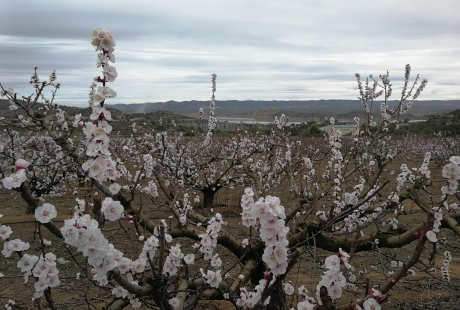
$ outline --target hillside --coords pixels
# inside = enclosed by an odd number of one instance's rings
[[[439,114],[431,115],[427,121],[419,123],[408,124],[404,126],[400,126],[398,130],[396,130],[396,134],[416,133],[427,134],[432,134],[441,132],[447,135],[456,136],[460,136],[460,109],[458,109],[445,114]]]
[[[301,118],[323,118],[326,116],[343,117],[362,116],[362,103],[358,100],[321,100],[299,101],[256,101],[250,100],[246,101],[228,100],[228,101],[216,101],[216,115],[230,117],[265,117],[272,118],[276,115],[284,114]],[[209,110],[210,101],[197,101],[193,100],[189,101],[178,102],[174,101],[137,104],[116,104],[108,106],[118,109],[127,113],[141,113],[162,110],[167,110],[190,116],[197,116],[199,109]],[[427,119],[430,115],[447,113],[459,107],[460,105],[460,100],[451,100],[447,101],[437,100],[429,101],[416,101],[406,117],[413,119],[418,118],[423,118]],[[377,101],[374,105],[373,112],[379,113],[380,101]],[[390,105],[395,105],[396,101],[390,103]]]
[[[364,116],[359,100],[320,100],[318,101],[218,101],[216,111],[217,118],[225,116],[230,117],[236,117],[253,118],[259,120],[271,120],[282,113],[286,114],[291,121],[312,121],[321,122],[325,116],[333,116],[340,120],[349,120],[356,116]],[[171,101],[163,103],[129,104],[122,104],[106,105],[107,109],[112,113],[114,132],[118,132],[123,135],[130,134],[129,124],[136,123],[137,129],[142,132],[146,130],[170,130],[177,126],[175,130],[182,131],[188,133],[195,128],[199,109],[205,108],[204,122],[207,118],[206,108],[210,105],[208,101],[196,101],[178,102]],[[460,100],[453,101],[420,101],[415,103],[409,114],[400,117],[401,124],[395,134],[403,134],[411,132],[429,134],[441,131],[451,134],[460,134],[460,110],[456,110],[460,105]],[[88,108],[61,106],[68,116],[68,120],[73,120],[74,115],[81,113],[84,119],[89,117],[90,112]],[[15,121],[14,111],[9,109],[10,103],[6,100],[0,100],[0,116]],[[426,119],[426,122],[408,124],[409,119]],[[376,120],[380,118],[378,110],[374,109]]]
[[[68,116],[72,119],[77,114],[81,113],[85,117],[89,117],[91,111],[87,108],[73,107],[69,106],[61,105],[59,107],[66,112],[67,116]],[[15,112],[9,109],[10,105],[8,100],[0,99],[0,115],[7,119],[11,119],[15,117]],[[116,109],[112,107],[106,107],[111,113],[113,119],[121,119],[125,113],[125,112]],[[37,103],[36,109],[40,108],[42,105],[39,103]],[[22,114],[19,109],[16,111],[20,114]]]
[[[137,125],[138,130],[157,129],[166,129],[172,126],[173,121],[178,124],[183,123],[189,123],[194,121],[197,119],[187,116],[181,115],[171,111],[160,110],[158,111],[143,113],[132,113],[128,114],[122,111],[109,106],[106,108],[111,112],[112,118],[111,124],[113,127],[114,134],[118,132],[123,135],[130,134],[130,130],[129,125],[135,122]],[[62,105],[59,107],[66,112],[66,117],[69,121],[73,120],[75,115],[81,113],[84,119],[88,119],[90,114],[90,108],[71,107]],[[10,105],[8,100],[0,100],[0,116],[15,123],[18,122],[15,115],[15,111],[10,110]],[[16,110],[17,114],[24,114],[21,109]],[[158,125],[161,118],[163,126]],[[20,127],[15,129],[21,131]],[[41,105],[37,104],[38,109]],[[50,116],[54,113],[51,111]]]

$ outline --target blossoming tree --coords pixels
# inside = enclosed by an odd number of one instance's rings
[[[387,72],[376,80],[371,76],[364,82],[356,75],[365,114],[364,123],[355,117],[355,130],[351,139],[345,140],[339,131],[331,130],[324,141],[313,147],[294,140],[284,130],[287,120],[284,115],[276,119],[271,135],[260,137],[241,135],[222,142],[212,138],[214,115],[210,117],[209,131],[202,140],[190,139],[161,132],[117,141],[116,146],[111,143],[111,114],[105,107],[105,101],[118,95],[108,84],[116,79],[114,39],[105,28],[93,31],[92,43],[98,53],[97,66],[102,68],[102,75],[95,78],[90,88],[89,105],[91,112],[88,120],[76,114],[72,125],[68,124],[65,114],[54,101],[59,86],[54,72],[47,81],[40,81],[36,69],[31,81],[36,93],[32,96],[19,98],[14,90],[2,88],[2,95],[7,97],[25,128],[38,130],[46,135],[33,135],[31,139],[47,141],[55,149],[55,162],[64,162],[77,175],[83,173],[90,181],[91,201],[78,198],[72,215],[60,226],[52,221],[57,215],[56,208],[49,202],[40,202],[61,183],[68,182],[66,174],[59,178],[48,177],[38,156],[27,157],[25,152],[4,152],[9,164],[2,168],[4,188],[29,192],[22,196],[35,216],[40,244],[38,253],[26,242],[14,237],[14,231],[7,225],[0,225],[0,237],[4,240],[2,253],[6,258],[16,255],[18,268],[33,282],[33,301],[40,308],[60,309],[52,294],[60,286],[58,257],[47,248],[41,232],[42,226],[49,230],[64,246],[80,269],[79,273],[96,288],[110,292],[113,297],[102,309],[142,308],[163,309],[194,309],[201,300],[226,300],[239,309],[379,309],[397,283],[415,267],[428,244],[436,245],[438,233],[445,227],[460,236],[458,205],[458,180],[460,176],[460,156],[451,156],[442,171],[444,185],[431,188],[430,153],[425,153],[422,166],[412,167],[402,164],[393,181],[388,177],[396,172],[388,170],[399,149],[389,138],[391,121],[407,111],[426,85],[426,79],[409,87],[410,66],[406,67],[404,86],[399,103],[391,108],[388,101],[393,89]],[[352,265],[353,257],[359,252],[402,247],[413,242],[416,246],[409,256],[379,256],[382,269],[392,271],[376,288],[365,287],[366,297],[344,304],[339,303],[345,289],[356,289],[363,274]],[[244,191],[240,203],[241,220],[230,226],[220,213],[203,214],[193,209],[190,195],[227,186],[240,186],[250,184]],[[309,292],[302,283],[292,282],[295,266],[309,257],[317,264],[317,248],[330,252],[321,267],[324,272],[314,291]],[[122,228],[127,224],[133,226],[138,242],[131,242],[129,247],[120,247],[117,237],[111,238],[102,229],[109,221]],[[407,227],[397,225],[407,214],[406,201],[414,202],[425,216],[424,220]],[[149,197],[152,209],[166,208],[167,214],[161,219],[152,219],[147,208],[136,200]],[[294,199],[287,206],[272,192],[286,184]],[[375,121],[371,113],[374,101],[382,95],[381,120]],[[445,252],[440,276],[449,281],[450,252]],[[84,135],[83,147],[72,135],[72,130],[82,130]],[[11,144],[5,148],[12,150],[21,136],[9,133]],[[48,171],[57,171],[63,167],[51,163]],[[45,90],[53,87],[50,100],[45,97]],[[16,304],[12,299],[4,305],[10,310]],[[433,247],[431,261],[439,257]],[[213,103],[216,89],[213,75]],[[88,307],[96,307],[88,301]]]

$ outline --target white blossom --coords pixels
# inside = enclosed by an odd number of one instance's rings
[[[47,223],[57,216],[57,212],[55,207],[52,205],[48,203],[44,203],[41,207],[36,208],[35,212],[35,216],[36,220],[42,223]]]

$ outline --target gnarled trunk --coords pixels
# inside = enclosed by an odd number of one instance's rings
[[[217,192],[217,188],[216,190],[213,190],[213,187],[207,187],[201,190],[204,196],[203,201],[203,208],[210,208],[214,206],[214,199]]]
[[[276,284],[276,286],[273,291],[270,295],[270,301],[268,305],[267,305],[265,309],[268,310],[281,310],[288,309],[287,305],[286,296],[281,281]]]

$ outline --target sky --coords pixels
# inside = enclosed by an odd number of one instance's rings
[[[375,78],[389,70],[394,90],[394,99],[399,99],[406,64],[412,64],[412,81],[418,73],[429,82],[420,100],[441,100],[460,99],[460,2],[456,0],[408,0],[404,1],[316,0],[178,0],[158,1],[154,0],[104,1],[2,0],[0,8],[0,82],[5,88],[10,87],[22,95],[30,95],[33,91],[28,82],[35,66],[39,66],[39,74],[43,81],[54,69],[62,86],[55,100],[64,105],[87,106],[89,86],[94,78],[102,73],[96,66],[97,55],[90,43],[92,30],[106,27],[116,40],[115,53],[118,79],[110,85],[119,95],[106,103],[132,103],[197,100],[209,100],[211,96],[211,73],[217,73],[216,100],[288,100],[355,99],[358,95],[355,73],[359,72],[363,77],[373,74]]]

